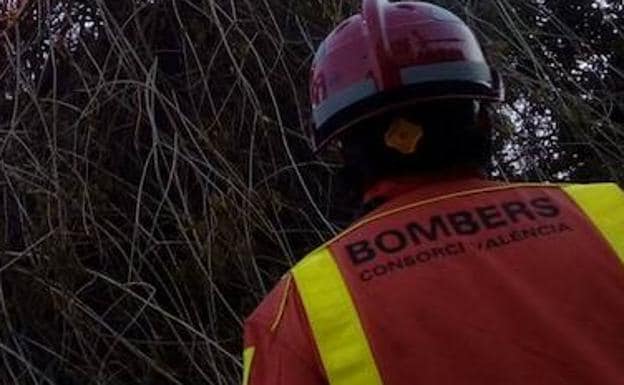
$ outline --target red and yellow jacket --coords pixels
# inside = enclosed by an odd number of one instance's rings
[[[402,184],[396,197],[333,240],[311,253],[292,269],[248,319],[245,327],[244,383],[250,385],[318,385],[510,384],[535,385],[577,384],[624,385],[624,193],[614,184],[556,186],[542,185],[502,185],[474,179],[460,179],[419,187]]]

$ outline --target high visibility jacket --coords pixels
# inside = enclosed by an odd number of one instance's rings
[[[569,185],[504,185],[475,180],[461,179],[405,192],[306,257],[292,269],[247,320],[245,330],[244,383],[250,385],[306,385],[524,384],[624,385],[624,195],[615,184]]]

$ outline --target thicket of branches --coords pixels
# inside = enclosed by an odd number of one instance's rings
[[[0,63],[0,383],[33,384],[234,384],[240,382],[241,321],[296,259],[350,222],[349,188],[339,183],[337,165],[313,158],[304,132],[309,123],[306,90],[308,68],[316,45],[333,26],[360,6],[357,0],[184,0],[86,1],[33,0],[4,2],[0,7],[1,46]],[[500,108],[497,154],[491,173],[500,179],[623,179],[624,72],[623,5],[620,0],[438,1],[464,17],[475,30],[508,81],[509,102]]]

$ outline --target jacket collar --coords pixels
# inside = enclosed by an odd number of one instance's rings
[[[432,174],[413,176],[394,177],[385,179],[376,183],[366,190],[363,200],[364,211],[368,213],[374,210],[386,209],[394,207],[414,201],[421,200],[469,189],[480,188],[497,184],[496,182],[487,181],[485,177],[481,172],[474,170],[452,170]]]

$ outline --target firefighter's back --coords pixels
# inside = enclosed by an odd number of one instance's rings
[[[362,0],[362,11],[342,21],[318,48],[311,67],[309,84],[313,127],[309,136],[317,153],[330,147],[339,150],[349,191],[361,197],[366,206],[388,199],[385,205],[333,241],[304,258],[246,321],[245,379],[252,385],[287,385],[527,384],[624,385],[624,270],[620,259],[624,252],[624,198],[616,185],[567,186],[504,186],[468,180],[490,164],[495,133],[494,105],[504,100],[502,76],[488,63],[475,34],[456,14],[436,5],[419,1]]]
[[[385,208],[348,230],[326,247],[318,249],[293,269],[294,280],[325,375],[331,384],[602,384],[624,384],[624,269],[618,255],[624,248],[619,239],[624,228],[624,197],[617,186],[604,184],[583,186],[496,186],[411,201],[408,193],[405,206]]]

